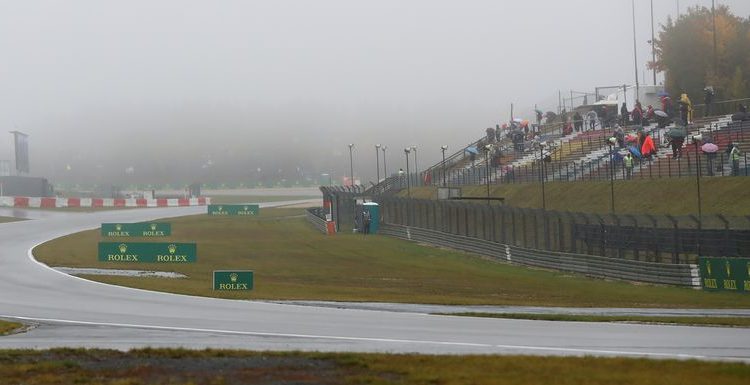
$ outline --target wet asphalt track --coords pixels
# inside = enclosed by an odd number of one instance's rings
[[[302,304],[223,300],[151,292],[101,284],[62,274],[34,261],[29,250],[39,243],[70,233],[98,227],[102,222],[142,221],[205,212],[205,207],[140,209],[86,213],[64,213],[0,208],[0,216],[18,216],[38,219],[0,224],[0,317],[20,319],[36,326],[28,332],[0,338],[0,348],[95,347],[124,349],[149,346],[201,348],[207,347],[264,350],[298,350],[462,354],[469,353],[492,354],[603,355],[742,360],[750,362],[750,329],[488,319],[430,315],[420,312],[433,310],[428,307],[408,307],[387,305],[350,307],[355,305]]]

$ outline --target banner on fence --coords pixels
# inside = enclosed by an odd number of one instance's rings
[[[723,291],[750,292],[750,259],[744,258],[721,258],[699,257],[699,263],[702,286],[704,290],[715,291]]]

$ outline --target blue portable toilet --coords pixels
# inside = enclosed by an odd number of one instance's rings
[[[369,234],[376,234],[379,229],[380,217],[380,212],[379,205],[374,202],[367,202],[362,205],[364,210],[368,211],[370,215],[370,219]]]

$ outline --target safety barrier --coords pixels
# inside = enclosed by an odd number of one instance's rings
[[[323,233],[328,234],[327,223],[321,208],[309,208],[305,210],[307,219],[312,225]]]
[[[666,264],[597,256],[529,249],[480,239],[420,228],[388,224],[383,224],[380,230],[381,234],[400,238],[473,253],[512,263],[578,273],[592,277],[617,279],[650,283],[695,287],[701,287],[697,264]]]
[[[36,208],[67,208],[88,207],[92,208],[107,207],[130,207],[135,208],[142,207],[168,207],[201,206],[206,205],[211,203],[211,198],[207,197],[189,198],[159,198],[155,199],[135,198],[72,198],[50,197],[36,197],[2,196],[0,199],[0,207],[17,207],[21,208],[25,207]]]

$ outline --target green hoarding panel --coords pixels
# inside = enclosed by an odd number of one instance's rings
[[[245,291],[253,289],[254,281],[254,275],[253,271],[241,270],[222,270],[218,271],[213,271],[213,290],[230,291]]]
[[[151,222],[143,222],[141,223],[103,223],[101,226],[101,235],[105,237],[154,237],[171,236],[171,223]]]
[[[240,205],[234,204],[209,204],[208,207],[208,214],[211,215],[238,216],[257,216],[259,213],[259,205],[255,204]]]
[[[750,292],[750,259],[744,258],[719,258],[699,257],[699,267],[701,278],[701,283],[704,290],[717,291]]]
[[[98,260],[101,262],[120,262],[143,263],[194,263],[197,259],[197,248],[195,243],[155,243],[133,242],[99,242],[98,247]]]

